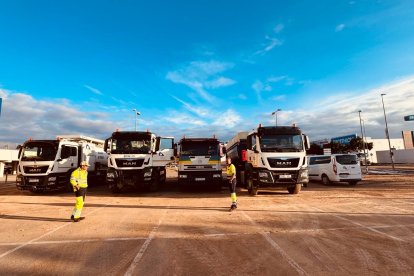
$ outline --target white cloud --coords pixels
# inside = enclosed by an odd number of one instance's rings
[[[293,119],[312,136],[311,139],[328,138],[355,133],[359,133],[360,126],[359,121],[358,110],[362,111],[361,115],[365,122],[366,132],[367,136],[375,138],[385,138],[384,130],[385,126],[382,106],[380,94],[384,93],[388,94],[384,98],[388,124],[392,138],[401,138],[401,130],[408,130],[413,128],[412,124],[403,121],[404,116],[412,113],[412,104],[414,101],[414,76],[409,78],[380,86],[368,91],[356,93],[346,93],[338,95],[319,101],[319,103],[306,110],[293,110],[292,115]]]
[[[265,39],[268,40],[268,43],[265,44],[263,49],[256,51],[254,55],[263,55],[272,50],[277,46],[279,46],[283,44],[284,43],[280,40],[276,38],[268,36],[266,36]]]
[[[174,99],[183,104],[186,109],[200,117],[207,117],[209,113],[209,110],[205,108],[200,107],[196,107],[178,98],[179,97],[172,96]]]
[[[244,94],[239,94],[237,97],[242,100],[246,100],[247,98],[248,97]]]
[[[335,31],[335,32],[339,32],[343,30],[345,28],[345,24],[340,24],[336,26]]]
[[[95,88],[88,85],[84,85],[85,89],[86,88],[95,94],[99,95],[103,95],[103,93],[99,90]]]
[[[232,109],[228,109],[223,113],[222,114],[218,119],[213,122],[213,126],[214,125],[222,126],[226,128],[232,128],[236,126],[241,120],[241,118],[239,114],[233,110]]]
[[[277,24],[274,28],[274,33],[278,34],[279,33],[284,29],[284,25],[282,24]]]
[[[65,99],[57,99],[50,101],[39,100],[25,93],[14,92],[10,90],[0,89],[0,94],[3,98],[3,102],[2,113],[0,119],[0,141],[8,141],[20,143],[31,137],[35,139],[54,139],[56,135],[68,133],[75,133],[87,135],[99,138],[104,138],[115,129],[119,127],[119,123],[108,120],[109,114],[102,112],[91,112],[75,108],[78,106]]]
[[[188,126],[189,125],[201,126],[205,126],[206,122],[195,117],[184,113],[180,113],[175,111],[172,111],[165,119],[166,121],[182,126],[179,128],[183,128]]]
[[[271,97],[271,100],[274,101],[284,101],[286,99],[286,95],[279,95],[277,96]]]
[[[282,45],[282,43],[279,39],[275,38],[274,38],[267,36],[266,39],[269,40],[269,44],[264,48],[264,51],[267,52],[271,50],[275,47],[281,45]]]
[[[200,97],[210,103],[216,103],[218,99],[208,92],[206,89],[216,89],[225,86],[233,85],[235,81],[219,75],[225,71],[233,67],[233,64],[211,60],[206,62],[202,61],[194,61],[180,69],[175,71],[171,71],[167,73],[166,78],[172,82],[182,84],[197,92]]]
[[[222,77],[220,77],[211,81],[206,82],[206,87],[209,88],[216,89],[221,87],[230,86],[236,83],[237,82],[233,80],[228,78]]]

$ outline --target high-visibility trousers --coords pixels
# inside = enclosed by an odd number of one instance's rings
[[[236,204],[237,202],[236,190],[236,186],[237,182],[236,179],[231,180],[233,181],[228,180],[228,185],[231,195],[231,199],[233,204]]]
[[[81,188],[75,192],[76,200],[74,209],[72,214],[75,219],[80,218],[82,210],[84,205],[86,193],[87,188]]]

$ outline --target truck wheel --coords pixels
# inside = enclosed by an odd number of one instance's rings
[[[166,184],[166,180],[167,176],[166,173],[166,169],[165,168],[163,170],[164,172],[163,176],[160,182],[160,185],[165,185]]]
[[[330,180],[329,179],[326,175],[322,175],[322,178],[321,178],[323,185],[329,185],[330,184]]]
[[[71,183],[70,182],[69,180],[66,184],[65,182],[64,191],[67,192],[73,192],[73,187]]]
[[[159,176],[155,176],[155,177],[151,183],[150,182],[149,190],[150,192],[154,192],[158,191],[160,182]]]
[[[250,189],[249,187],[248,191],[250,196],[256,196],[258,193],[258,187],[254,187]]]
[[[291,194],[298,194],[301,190],[302,184],[299,183],[294,186],[288,187],[287,189],[290,195]]]
[[[247,181],[248,191],[250,196],[256,196],[258,193],[258,187],[252,179],[250,179]]]
[[[109,186],[111,187],[109,187],[112,193],[115,194],[120,193],[121,190],[119,189],[117,184],[116,183],[112,185]]]

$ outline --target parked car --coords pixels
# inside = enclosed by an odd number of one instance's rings
[[[358,158],[356,154],[333,154],[329,155],[310,156],[308,168],[309,168],[309,179],[311,180],[322,181],[323,184],[327,185],[333,182],[347,182],[351,185],[356,185],[358,181],[361,181],[362,179],[361,167]]]

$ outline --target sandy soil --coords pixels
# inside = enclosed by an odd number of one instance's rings
[[[387,167],[372,168],[372,174],[364,175],[364,181],[355,186],[340,184],[325,186],[313,182],[298,195],[289,195],[285,190],[264,189],[255,197],[250,197],[243,188],[238,191],[239,209],[229,213],[230,197],[225,187],[220,191],[199,189],[183,192],[176,186],[174,170],[169,170],[169,182],[157,193],[128,193],[113,195],[103,186],[90,187],[84,211],[86,219],[78,223],[71,222],[69,218],[74,202],[74,195],[62,193],[32,194],[26,191],[19,191],[10,183],[0,182],[0,275],[40,274],[45,275],[76,275],[80,274],[101,275],[314,275],[414,275],[414,262],[412,256],[414,248],[414,171],[409,165],[405,172],[390,172]]]

